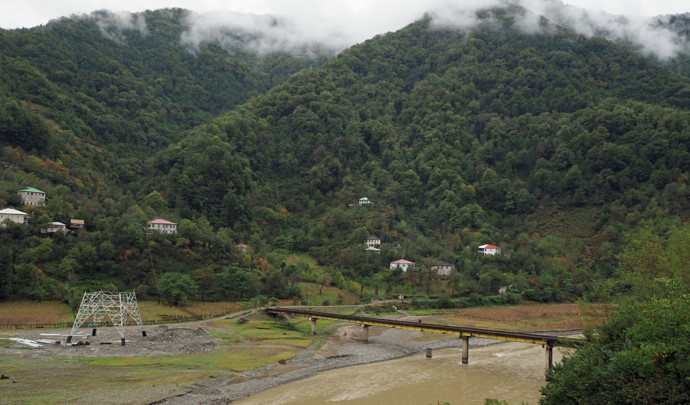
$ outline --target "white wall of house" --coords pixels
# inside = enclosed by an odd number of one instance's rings
[[[435,265],[431,267],[431,270],[435,272],[441,277],[448,277],[451,275],[455,268],[455,266],[451,264],[447,263],[442,263],[444,264],[435,264]]]
[[[381,245],[381,241],[379,238],[373,237],[369,237],[365,242],[365,243],[367,246],[368,247],[375,248]]]
[[[176,234],[177,223],[175,223],[161,219],[156,219],[148,222],[148,230],[155,231],[163,233],[172,234]]]
[[[495,246],[491,245],[482,245],[478,247],[478,253],[480,253],[486,255],[494,255],[501,254],[501,250],[500,247]]]
[[[17,210],[11,209],[4,209],[0,211],[0,227],[5,227],[5,221],[8,220],[20,224],[28,224],[28,214]]]
[[[412,262],[402,260],[398,260],[390,263],[390,270],[400,269],[404,272],[405,272],[415,264]]]
[[[30,192],[19,191],[18,193],[22,200],[23,205],[32,206],[44,206],[46,202],[45,193]]]

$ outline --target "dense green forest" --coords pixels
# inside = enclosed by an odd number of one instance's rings
[[[448,305],[452,296],[467,304],[487,302],[606,300],[619,289],[606,284],[620,269],[620,256],[640,227],[648,227],[661,239],[683,227],[690,214],[690,82],[684,72],[687,55],[662,63],[643,57],[625,45],[556,28],[546,33],[525,33],[513,24],[514,8],[483,10],[477,14],[488,22],[466,31],[435,27],[429,16],[394,33],[381,35],[336,54],[316,45],[317,52],[264,54],[240,47],[229,49],[211,40],[195,51],[180,45],[186,11],[166,10],[137,14],[146,24],[147,30],[105,28],[100,23],[108,14],[55,21],[41,27],[0,32],[0,208],[13,207],[30,213],[29,225],[10,224],[0,232],[0,299],[79,299],[85,289],[134,289],[143,297],[159,297],[161,279],[185,278],[199,300],[246,299],[259,295],[287,298],[299,296],[298,280],[333,285],[367,296],[415,295],[421,305]],[[85,219],[86,230],[49,236],[39,232],[51,221],[69,222],[71,218]],[[47,192],[46,207],[22,207],[16,192],[29,185]],[[145,221],[160,217],[178,223],[178,234],[145,233]],[[457,273],[443,281],[429,269],[438,260],[454,264]],[[389,271],[388,262],[402,258],[416,262],[418,272]],[[477,246],[488,243],[502,247],[503,256],[478,255]],[[365,251],[364,242],[370,235],[382,238],[381,254]],[[510,294],[494,298],[501,286],[511,286]],[[367,196],[373,205],[356,203]],[[673,20],[679,30],[685,20]]]

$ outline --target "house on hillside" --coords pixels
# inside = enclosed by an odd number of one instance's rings
[[[162,219],[155,219],[147,222],[149,230],[154,231],[170,234],[176,234],[177,223],[172,222]]]
[[[18,191],[18,195],[19,195],[22,201],[23,205],[28,206],[45,206],[46,198],[46,193],[40,190],[30,187],[28,187]]]
[[[73,229],[84,229],[85,225],[85,221],[82,219],[71,219],[70,222],[70,228]]]
[[[237,249],[241,252],[244,253],[246,253],[249,247],[248,245],[241,243],[240,244],[236,244],[235,247]]]
[[[486,255],[500,255],[501,253],[501,248],[493,245],[487,244],[478,247],[478,253]]]
[[[405,272],[409,269],[411,269],[414,264],[416,263],[402,259],[401,259],[391,262],[390,262],[390,270],[391,270],[399,269]]]
[[[372,237],[374,236],[367,238],[365,242],[366,246],[370,248],[376,248],[380,246],[381,244],[381,239],[377,237]]]
[[[442,278],[448,278],[452,273],[455,269],[455,265],[442,261],[437,261],[430,269],[437,274]]]
[[[358,202],[360,206],[371,205],[373,204],[373,201],[370,200],[366,197],[361,197]]]
[[[6,227],[6,221],[14,222],[20,224],[28,224],[28,214],[11,208],[7,208],[0,211],[0,227]]]
[[[67,232],[67,228],[66,224],[59,222],[53,222],[49,224],[47,228],[41,230],[41,233],[54,233],[61,232],[65,233]]]
[[[381,249],[374,247],[373,247],[369,246],[371,247],[367,247],[366,251],[369,252],[373,252],[379,254],[381,253]]]

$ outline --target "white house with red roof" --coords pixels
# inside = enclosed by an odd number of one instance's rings
[[[401,259],[391,262],[390,263],[390,270],[401,269],[404,273],[416,263],[409,261],[402,259]]]
[[[486,255],[494,255],[501,254],[501,249],[500,247],[488,244],[485,244],[478,247],[478,253]]]
[[[155,219],[147,222],[149,231],[150,230],[170,234],[176,234],[177,223],[172,222],[162,219]]]

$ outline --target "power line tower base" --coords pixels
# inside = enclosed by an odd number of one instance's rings
[[[100,291],[91,293],[84,293],[84,295],[71,331],[66,342],[70,342],[76,331],[89,319],[93,319],[93,325],[92,336],[96,336],[98,325],[105,319],[109,320],[116,328],[120,335],[121,345],[125,346],[125,328],[129,317],[139,326],[143,336],[146,337],[146,331],[144,330],[136,297],[135,292],[106,292]]]

